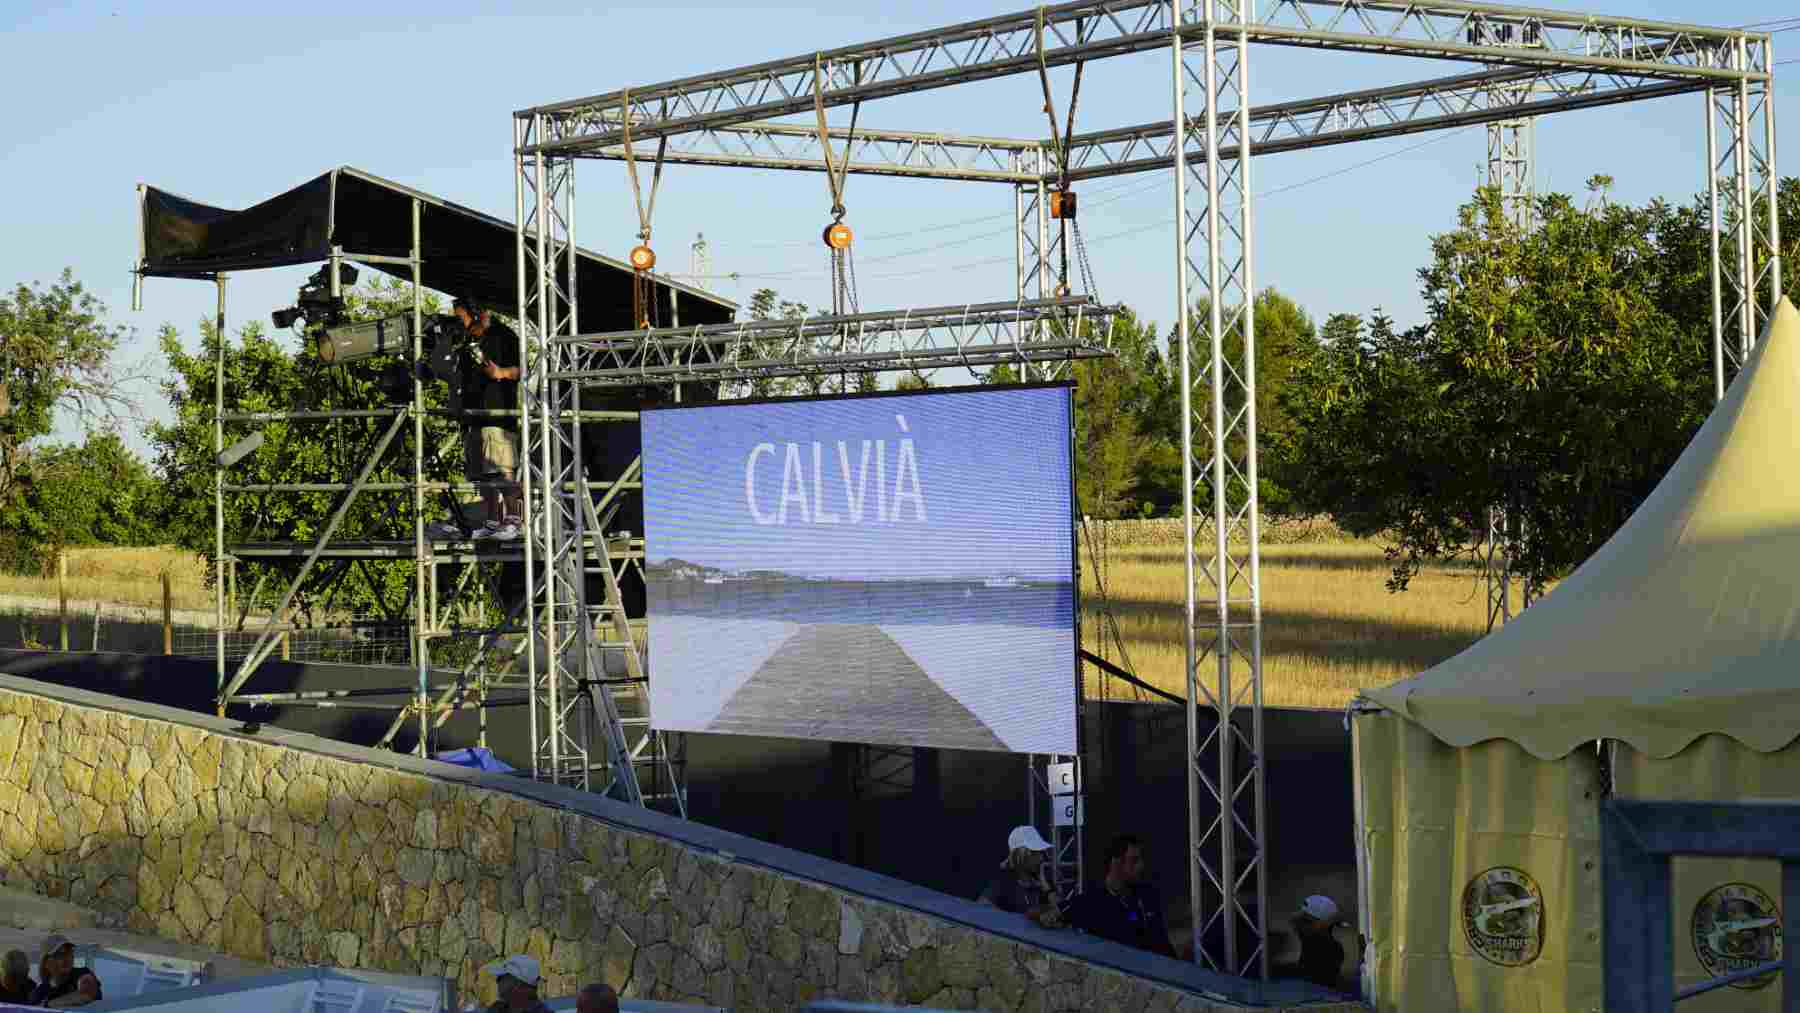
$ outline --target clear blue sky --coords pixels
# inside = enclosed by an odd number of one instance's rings
[[[1072,569],[1068,440],[1069,394],[1064,387],[662,410],[648,415],[644,427],[647,558],[656,563],[671,557],[722,569],[780,569],[792,573],[860,579],[888,579],[1015,575],[1026,579],[1067,580]]]
[[[211,285],[151,279],[143,313],[128,312],[138,181],[209,203],[244,207],[343,163],[511,218],[510,113],[517,108],[747,64],[1030,7],[987,0],[805,6],[420,2],[354,4],[325,0],[258,13],[246,5],[174,1],[43,4],[16,0],[0,6],[0,93],[8,96],[0,180],[4,210],[0,284],[53,279],[67,265],[137,331],[127,358],[154,362],[152,339],[160,323],[174,322],[192,339],[195,321],[212,310]],[[1384,306],[1404,324],[1420,314],[1413,273],[1478,178],[1486,137],[1477,129],[1256,159],[1252,187],[1266,194],[1256,218],[1256,283],[1290,293],[1314,316]],[[864,308],[1010,299],[1012,239],[1004,216],[1013,201],[997,186],[860,178],[846,192]],[[745,276],[717,287],[742,302],[764,284],[814,306],[830,301],[818,235],[830,203],[822,175],[674,168],[667,173],[656,213],[656,243],[665,266],[684,271],[696,232],[710,239],[713,273]],[[1618,200],[1689,199],[1704,183],[1701,98],[1693,96],[1561,116],[1538,125],[1538,188],[1573,191],[1593,172],[1614,175]],[[1139,177],[1084,187],[1083,230],[1091,239],[1143,229],[1090,247],[1099,295],[1164,324],[1170,319],[1173,262],[1167,179]],[[1039,137],[1045,129],[1035,77],[1024,76],[872,104],[861,120],[871,126]],[[1251,67],[1254,100],[1263,103],[1454,72],[1455,65],[1256,48]],[[1160,53],[1095,63],[1086,74],[1077,129],[1096,129],[1168,117],[1167,55]],[[623,165],[585,162],[578,173],[581,244],[619,256],[633,245],[636,222]],[[1537,5],[1734,26],[1794,15],[1790,0],[1701,3],[1696,0],[1540,0]],[[237,275],[231,283],[231,326],[288,303],[305,268]],[[1789,65],[1778,91],[1780,142],[1791,175],[1800,145],[1794,102],[1800,64]],[[1800,56],[1800,31],[1776,35],[1778,59]],[[1059,96],[1066,96],[1070,71],[1055,74]],[[145,391],[145,410],[160,411],[160,397]]]

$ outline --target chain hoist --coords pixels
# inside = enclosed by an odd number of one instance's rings
[[[640,188],[636,157],[631,134],[632,111],[628,89],[622,97],[623,150],[640,226],[637,236],[639,243],[630,251],[628,260],[633,272],[632,299],[632,326],[642,329],[652,329],[659,324],[652,272],[656,263],[656,256],[650,244],[652,235],[651,224],[667,146],[667,135],[659,137],[648,203],[644,199]]]

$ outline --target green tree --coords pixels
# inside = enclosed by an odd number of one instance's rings
[[[1617,529],[1666,471],[1710,409],[1710,331],[1693,331],[1693,216],[1658,204],[1640,210],[1602,202],[1584,209],[1559,194],[1539,199],[1536,230],[1523,236],[1506,219],[1495,191],[1485,189],[1459,211],[1458,228],[1433,239],[1433,258],[1418,274],[1430,322],[1402,332],[1378,312],[1363,330],[1334,315],[1319,354],[1303,366],[1280,396],[1293,421],[1285,450],[1297,464],[1296,504],[1306,511],[1328,513],[1353,534],[1384,536],[1395,568],[1390,586],[1402,590],[1422,563],[1470,552],[1482,537],[1490,507],[1502,507],[1514,526],[1516,572],[1535,590],[1577,565]]]
[[[411,394],[403,363],[395,357],[376,357],[333,366],[322,363],[311,346],[296,335],[270,335],[259,321],[250,321],[224,347],[224,411],[229,414],[305,411],[371,411],[409,403]],[[160,520],[169,538],[182,547],[210,555],[213,549],[214,371],[221,338],[211,320],[202,319],[197,347],[190,353],[175,328],[164,326],[159,338],[169,377],[162,385],[173,419],[149,426],[156,470],[167,485]],[[236,485],[342,483],[351,480],[392,420],[384,417],[228,422],[223,429],[225,446],[259,432],[264,445],[228,469],[224,481]],[[226,543],[267,541],[306,544],[318,538],[343,492],[283,490],[225,495]],[[362,561],[354,565],[320,563],[302,588],[298,600],[302,610],[315,606],[364,611],[404,601],[412,576],[411,562]],[[339,539],[404,540],[413,535],[410,491],[362,491],[353,502],[335,536]],[[373,319],[411,312],[413,298],[409,284],[379,278],[346,294],[347,313],[353,319]],[[441,414],[427,416],[423,459],[427,478],[460,481],[460,446],[455,422]],[[412,425],[406,421],[369,478],[370,483],[407,482],[413,468]],[[298,561],[247,562],[237,584],[246,592],[262,583],[265,599],[272,599],[297,570]],[[448,390],[442,382],[425,383],[425,408],[436,413],[446,409]],[[439,299],[427,292],[423,300],[427,315],[441,312]],[[428,518],[443,512],[441,501],[427,499]]]
[[[1131,515],[1136,505],[1137,470],[1145,445],[1136,408],[1141,398],[1143,356],[1154,347],[1155,325],[1142,323],[1128,310],[1110,321],[1109,337],[1115,357],[1077,360],[1069,370],[1074,385],[1076,492],[1081,513],[1105,520]]]
[[[126,379],[114,373],[114,359],[127,330],[108,321],[108,309],[65,270],[52,286],[18,284],[9,296],[0,296],[0,544],[0,555],[14,569],[41,566],[55,546],[39,540],[64,530],[62,519],[51,523],[41,512],[68,469],[60,459],[54,475],[47,468],[33,479],[34,443],[52,432],[59,412],[68,413],[81,428],[91,431],[99,421],[114,422],[134,414]]]
[[[62,548],[86,545],[151,545],[161,537],[156,524],[160,487],[145,464],[113,430],[95,430],[80,444],[51,444],[34,451],[30,466],[24,472],[7,523],[24,536],[24,544],[37,547],[36,557],[10,560],[13,569],[39,569]]]
[[[1265,512],[1283,513],[1291,509],[1288,487],[1292,462],[1270,449],[1286,446],[1293,421],[1277,396],[1300,367],[1317,353],[1317,340],[1312,319],[1297,303],[1274,288],[1266,288],[1255,297],[1257,420],[1260,465],[1259,495]],[[1146,439],[1138,466],[1138,490],[1146,513],[1177,514],[1182,508],[1181,414],[1179,324],[1169,328],[1162,353],[1148,342],[1132,363],[1138,376],[1137,402],[1140,428]],[[1210,387],[1206,379],[1212,353],[1207,336],[1211,304],[1203,300],[1195,305],[1191,317],[1193,346],[1190,350],[1196,412],[1210,415]],[[1222,349],[1228,363],[1242,363],[1244,346],[1241,319],[1225,314],[1230,323]],[[1228,396],[1225,408],[1228,419],[1242,411],[1241,399]],[[1201,443],[1207,439],[1204,430],[1196,425],[1192,437]],[[1241,459],[1245,451],[1240,439],[1230,450]],[[1202,445],[1195,450],[1202,459],[1210,452]]]

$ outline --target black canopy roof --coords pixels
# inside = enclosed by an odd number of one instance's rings
[[[419,199],[423,285],[434,290],[475,300],[505,312],[518,304],[515,224],[348,167],[340,167],[247,209],[231,210],[205,205],[146,185],[142,192],[143,276],[209,279],[220,273],[312,263],[328,259],[335,245],[346,258],[408,281],[412,277],[410,265],[360,262],[357,256],[409,257],[412,241],[412,200]],[[583,249],[578,251],[577,288],[580,330],[587,333],[632,327],[631,269],[626,263]],[[659,322],[687,325],[729,322],[737,308],[733,302],[660,276],[656,278]]]

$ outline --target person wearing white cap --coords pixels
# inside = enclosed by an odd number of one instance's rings
[[[487,1013],[549,1013],[549,1009],[537,996],[541,981],[539,961],[527,955],[514,955],[484,967],[482,972],[496,976],[498,999],[488,1009]]]
[[[1020,825],[1009,833],[1007,858],[1001,863],[1001,873],[992,880],[979,896],[978,901],[1011,913],[1022,914],[1028,919],[1046,928],[1057,928],[1062,926],[1061,912],[1045,876],[1044,859],[1052,847],[1033,826]]]
[[[1327,988],[1339,989],[1346,952],[1332,933],[1339,922],[1339,909],[1330,897],[1315,894],[1305,898],[1291,921],[1302,951],[1296,963],[1271,966],[1271,976],[1304,979]]]
[[[100,981],[89,969],[75,966],[75,944],[64,935],[51,933],[46,939],[42,948],[41,973],[43,978],[34,993],[30,1004],[55,1008],[65,1008],[85,1005],[103,999]]]

